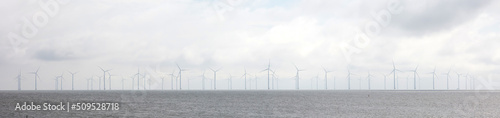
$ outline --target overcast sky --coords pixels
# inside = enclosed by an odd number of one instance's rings
[[[190,89],[201,89],[201,75],[205,71],[205,76],[211,79],[213,75],[209,68],[222,68],[217,74],[217,87],[223,89],[227,88],[227,78],[233,74],[234,89],[241,89],[245,86],[241,77],[246,67],[251,79],[257,78],[258,89],[267,89],[267,72],[260,72],[267,68],[268,60],[279,79],[279,89],[294,89],[295,65],[304,70],[300,72],[300,87],[306,89],[311,88],[311,79],[319,75],[320,81],[319,88],[324,88],[323,82],[324,76],[322,66],[333,72],[328,75],[329,79],[336,78],[336,89],[346,89],[347,66],[352,73],[352,88],[357,90],[360,78],[365,90],[366,78],[369,72],[373,73],[372,88],[383,89],[383,75],[391,73],[393,59],[397,69],[404,71],[397,73],[400,88],[406,88],[406,77],[413,78],[412,70],[419,64],[418,72],[420,76],[419,89],[432,89],[432,72],[435,66],[438,77],[436,88],[446,88],[446,74],[451,66],[450,87],[457,88],[457,73],[461,73],[461,86],[465,88],[465,77],[467,73],[477,78],[498,78],[500,70],[500,13],[500,1],[480,0],[404,0],[400,1],[378,0],[231,0],[169,0],[165,1],[153,0],[99,0],[61,1],[29,0],[19,1],[3,1],[0,5],[0,42],[0,90],[17,90],[16,76],[22,71],[22,89],[34,90],[34,75],[29,73],[40,67],[39,89],[54,89],[54,78],[64,72],[64,89],[70,89],[70,76],[67,71],[79,72],[75,77],[75,89],[86,89],[86,78],[102,76],[103,72],[99,68],[111,69],[113,89],[121,88],[121,77],[125,78],[125,88],[131,88],[131,77],[140,69],[141,73],[149,73],[153,79],[152,88],[156,89],[161,88],[160,77],[172,72],[177,74],[176,63],[184,69],[182,85],[187,88],[187,79],[190,79]],[[356,37],[366,33],[370,40],[357,45]],[[390,14],[390,19],[383,17],[385,24],[377,21],[377,14],[384,12]],[[365,29],[371,23],[378,23],[378,29],[370,26],[371,31],[381,31],[377,34],[371,35]],[[356,49],[357,53],[347,54],[342,51],[346,45]],[[392,88],[393,80],[387,80],[387,88]],[[165,86],[170,89],[170,79],[165,79]],[[334,86],[333,80],[329,80],[330,89]],[[254,88],[256,82],[252,80]],[[96,89],[98,83],[94,83]]]

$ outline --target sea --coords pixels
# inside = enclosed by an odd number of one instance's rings
[[[282,118],[297,117],[327,118],[340,117],[440,117],[500,117],[500,91],[479,91],[475,90],[465,91],[416,91],[354,90],[230,90],[209,90],[205,91],[197,90],[176,91],[144,90],[130,91],[132,90],[92,91],[77,90],[50,91],[0,91],[0,118],[7,118],[38,118],[69,117],[73,118],[98,117],[120,118],[125,117],[196,117],[239,118],[248,117],[253,118],[284,117]],[[23,110],[15,107],[21,106],[26,102],[28,106],[32,103],[43,107],[43,104],[61,104],[65,105],[66,110]],[[106,108],[98,110],[87,108],[83,110],[82,104],[92,106],[91,103],[100,104],[107,103],[116,104],[115,109]],[[71,109],[72,104],[80,103],[80,110]]]

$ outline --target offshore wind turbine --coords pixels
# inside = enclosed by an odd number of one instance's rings
[[[347,67],[348,73],[347,77],[348,81],[348,90],[352,89],[351,88],[351,74],[349,66]]]
[[[324,71],[325,75],[324,74],[325,82],[325,90],[329,89],[328,88],[328,79],[327,76],[328,78],[327,74],[331,72],[331,71],[326,70],[324,67],[322,67]]]
[[[171,90],[175,89],[173,87],[174,80],[173,82],[174,78],[174,74],[175,70],[173,70],[171,74],[167,74],[170,76],[171,76]]]
[[[139,85],[140,87],[140,82],[139,84],[140,80],[140,71],[138,67],[137,72],[134,76],[137,76],[137,89],[138,91],[140,89]],[[132,89],[133,89],[133,88],[132,87]]]
[[[241,76],[244,77],[245,90],[247,90],[247,73],[246,68],[245,66],[244,71],[245,73]],[[241,78],[241,77],[240,76],[240,78]]]
[[[394,62],[395,61],[391,61],[393,62],[393,69],[390,74],[393,74],[394,78],[393,81],[394,87],[393,85],[395,91],[396,89],[396,71],[401,71],[397,69],[396,68]]]
[[[18,76],[16,78],[18,82],[18,90],[21,90],[21,82],[22,74],[20,69]]]
[[[64,73],[60,74],[62,75],[55,77],[60,79],[60,90],[63,90],[63,83],[62,85],[63,81],[61,80],[65,79],[63,77]]]
[[[35,72],[31,72],[30,74],[34,74],[35,76],[35,80],[34,78],[35,82],[35,90],[37,90],[37,82],[39,78],[40,80],[39,74],[38,76],[38,72],[40,68],[39,66],[38,68]]]
[[[268,85],[268,90],[270,90],[270,59],[267,67],[267,68],[262,71],[266,71],[267,69],[267,73]]]
[[[181,69],[181,67],[176,63],[177,66],[179,70],[178,76],[179,74],[178,78],[179,76],[179,89],[182,90],[182,83],[181,85],[182,81],[182,74],[181,76],[182,72],[183,71],[187,71],[185,69]]]
[[[216,90],[216,86],[217,88],[216,83],[216,73],[222,68],[220,68],[216,70],[215,70],[211,68],[208,68],[213,71],[214,75],[214,80],[213,78],[214,82],[214,83],[213,87],[215,91]]]
[[[275,70],[271,70],[272,73],[273,80],[276,79],[276,88],[275,89],[279,89],[279,86],[278,86],[279,84],[278,85],[279,81],[277,75],[275,75]],[[274,83],[273,86],[274,86]],[[274,89],[274,88],[273,89]]]
[[[115,75],[111,75],[108,71],[108,77],[109,75],[108,79],[109,77],[109,90],[111,90],[112,89],[111,84],[112,83],[111,78],[112,76],[116,76]]]
[[[457,90],[460,90],[460,76],[463,74],[461,74],[457,72],[456,72],[458,79],[457,77],[458,85]]]
[[[417,84],[416,79],[417,75],[419,78],[420,80],[420,78],[417,72],[419,65],[417,65],[415,69],[414,71],[413,69],[414,79],[414,90],[416,90],[416,82]]]
[[[449,71],[446,73],[447,77],[447,88],[449,91],[449,78],[451,70],[452,67],[450,67]]]
[[[304,71],[305,70],[300,70],[294,63],[294,67],[296,68],[296,73],[295,80],[296,80],[295,84],[296,88],[295,86],[296,90],[299,90],[299,78],[300,80],[299,76],[300,78],[299,73],[300,71]]]
[[[435,88],[435,76],[437,79],[437,75],[435,71],[436,71],[436,67],[435,67],[433,72],[430,73],[433,75],[433,79],[432,77],[433,81],[433,91]]]
[[[79,72],[72,73],[74,72],[68,71],[72,76],[72,90],[74,90],[74,75],[78,73]]]
[[[233,75],[229,74],[228,83],[228,89],[232,90],[232,76]]]
[[[372,77],[374,76],[370,74],[372,73],[368,72],[368,77],[367,75],[368,83],[368,89],[371,90],[371,77]]]
[[[103,82],[104,88],[105,91],[106,89],[106,73],[110,71],[112,69],[106,70],[105,70],[99,66],[98,66],[103,72],[103,76],[104,84]]]

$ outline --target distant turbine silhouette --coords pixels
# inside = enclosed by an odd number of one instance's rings
[[[62,85],[63,81],[61,80],[65,79],[63,77],[64,73],[60,74],[62,75],[55,77],[60,79],[60,90],[63,90],[63,83]]]
[[[245,73],[241,76],[244,77],[245,90],[247,90],[247,73],[246,68],[245,66],[244,71]]]
[[[293,64],[296,69],[296,73],[295,80],[296,80],[295,85],[296,90],[299,90],[299,84],[300,86],[299,82],[300,78],[299,73],[300,71],[304,71],[305,70],[301,70],[294,64]]]
[[[216,70],[215,70],[211,68],[208,68],[213,71],[214,75],[214,80],[213,78],[214,82],[214,83],[213,87],[215,91],[216,90],[216,86],[217,88],[216,83],[216,73],[222,68],[220,68]]]
[[[72,90],[74,90],[74,75],[78,73],[79,72],[72,73],[74,72],[68,71],[72,76]]]
[[[55,89],[53,90],[58,90],[58,87],[59,83],[58,85],[59,79],[58,81],[59,77],[60,76],[56,76],[54,80],[55,80],[55,84],[53,85],[55,85]]]
[[[449,71],[446,73],[445,73],[447,76],[447,88],[449,91],[449,78],[452,67],[450,67]],[[436,76],[437,76],[437,75],[436,74]]]
[[[367,75],[368,83],[368,89],[371,90],[371,77],[375,77],[372,75],[370,74],[372,73],[368,72],[368,77]]]
[[[394,78],[393,83],[394,81],[394,90],[396,90],[396,79],[397,75],[396,77],[396,71],[401,71],[397,69],[396,69],[394,61],[392,61],[393,63],[393,69],[390,74],[393,74]]]
[[[174,74],[175,70],[173,70],[171,74],[167,74],[171,76],[171,90],[174,90],[173,83],[174,83],[173,79],[174,81]]]
[[[18,90],[21,90],[21,82],[22,74],[20,69],[18,76],[16,78],[18,82]]]
[[[463,75],[457,72],[456,73],[458,78],[457,79],[458,83],[457,81],[458,84],[456,85],[458,85],[457,90],[460,90],[460,76]]]
[[[261,71],[262,72],[263,71],[267,71],[268,87],[268,90],[270,90],[270,59],[267,67],[267,68]]]
[[[141,89],[140,88],[140,71],[138,67],[137,72],[134,76],[137,76],[137,90]]]
[[[418,64],[414,70],[412,70],[412,71],[414,75],[414,90],[416,90],[417,83],[416,85],[417,81],[416,83],[416,78],[418,75],[420,81],[420,78],[417,72],[419,66]]]
[[[433,75],[433,91],[435,88],[435,76],[437,79],[436,68],[437,67],[435,67],[433,72],[429,73]]]
[[[106,70],[105,70],[99,66],[98,66],[103,72],[103,78],[104,82],[103,80],[104,84],[103,82],[104,87],[103,87],[105,91],[106,89],[106,73],[110,71],[112,69]]]
[[[182,83],[181,85],[182,81],[182,71],[186,71],[186,70],[179,68],[181,67],[177,64],[176,64],[179,70],[178,77],[179,75],[179,89],[182,90]]]
[[[108,76],[109,82],[109,90],[112,90],[111,84],[112,86],[112,82],[111,79],[112,81],[111,77],[116,75],[111,75],[108,71],[108,74],[109,78]]]
[[[323,67],[322,67],[324,71],[325,75],[324,74],[325,82],[325,90],[329,89],[328,88],[328,75],[327,77],[328,73],[332,72],[333,71],[329,71]]]
[[[35,82],[35,90],[37,90],[37,82],[40,77],[39,78],[38,72],[40,68],[39,66],[38,68],[35,72],[31,72],[30,74],[34,74],[35,76],[35,80],[34,78]]]

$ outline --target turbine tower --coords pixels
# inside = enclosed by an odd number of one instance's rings
[[[174,90],[173,85],[174,81],[173,83],[174,78],[174,74],[175,70],[173,70],[171,74],[167,74],[171,76],[171,90]]]
[[[393,62],[393,69],[390,74],[393,74],[394,78],[393,81],[394,87],[393,85],[395,91],[396,89],[396,71],[401,71],[397,69],[396,68],[394,62],[395,61],[391,61]]]
[[[347,67],[348,73],[347,77],[348,81],[348,90],[352,89],[351,88],[351,76],[352,72],[351,74],[349,66]]]
[[[433,72],[430,73],[433,74],[433,91],[435,88],[435,76],[437,79],[437,75],[435,71],[436,71],[436,67],[435,67]]]
[[[267,71],[268,85],[268,90],[270,90],[270,60],[267,67],[267,68],[261,71],[262,72]]]
[[[108,79],[109,77],[109,90],[112,90],[111,83],[112,83],[111,78],[112,76],[116,76],[115,75],[111,75],[108,71],[108,77],[109,75]]]
[[[60,78],[60,90],[63,90],[63,83],[62,85],[63,81],[62,80],[64,79],[63,76],[64,73],[60,74],[62,75],[56,77],[56,78]]]
[[[179,89],[182,90],[182,74],[181,76],[182,72],[183,71],[187,71],[185,69],[181,69],[181,67],[176,63],[177,66],[179,70],[178,76],[179,74]]]
[[[458,85],[457,90],[460,90],[460,76],[463,74],[461,74],[457,72],[456,72],[458,79],[457,77]]]
[[[98,66],[103,72],[103,78],[104,82],[103,80],[104,84],[103,82],[104,88],[105,91],[106,89],[106,73],[110,71],[112,69],[106,70],[105,70],[99,66]]]
[[[300,71],[304,71],[305,70],[300,70],[294,63],[294,65],[296,69],[296,77],[295,75],[296,80],[295,84],[296,88],[295,86],[296,90],[299,90],[299,76],[300,78],[299,73]]]
[[[416,90],[416,82],[417,84],[416,79],[417,75],[419,78],[420,80],[420,78],[417,72],[419,65],[417,65],[415,69],[414,71],[413,69],[414,79],[414,90]]]
[[[140,71],[138,67],[137,71],[138,70],[136,74],[133,76],[137,76],[137,90],[141,89],[140,88],[139,85],[140,87],[140,82],[139,84],[140,80]]]
[[[40,68],[39,66],[38,68],[35,72],[31,72],[30,74],[34,74],[35,76],[35,80],[34,78],[35,82],[35,90],[37,90],[37,82],[40,77],[39,78],[38,72]]]
[[[21,80],[22,76],[21,69],[17,77],[16,78],[18,82],[18,90],[21,90]]]
[[[326,70],[324,67],[322,67],[324,71],[325,75],[324,78],[325,76],[325,90],[329,89],[328,88],[328,81],[327,74],[331,72],[331,71]]]
[[[452,67],[450,67],[449,71],[446,73],[447,77],[447,88],[449,91],[449,78],[451,70]]]
[[[371,90],[371,77],[372,77],[374,76],[370,74],[372,73],[368,72],[368,77],[367,75],[368,83],[368,89]]]
[[[245,73],[241,76],[244,77],[245,90],[247,90],[247,73],[246,68],[245,66],[244,71]],[[240,76],[240,78],[241,78],[241,77]]]
[[[53,90],[58,90],[58,83],[59,79],[58,81],[59,76],[55,76],[57,77],[53,80],[55,80],[55,89]]]
[[[216,85],[216,73],[222,68],[220,68],[216,70],[215,70],[211,68],[208,68],[213,71],[214,75],[214,85],[213,86],[215,91],[217,86]]]
[[[72,73],[74,72],[68,71],[72,76],[72,90],[74,90],[74,75],[78,73],[79,72]]]

